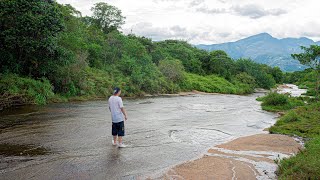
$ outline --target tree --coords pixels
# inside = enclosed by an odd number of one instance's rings
[[[282,83],[284,78],[284,74],[283,73],[279,67],[275,67],[271,69],[271,73],[277,84],[278,83]]]
[[[55,66],[61,58],[59,58],[59,48],[57,44],[57,37],[64,28],[62,15],[54,1],[45,0],[41,1],[35,0],[18,0],[14,1],[10,0],[2,0],[0,3],[1,14],[0,12],[0,44],[1,72],[7,71],[24,75],[31,75],[34,77],[39,77],[50,73],[55,70]]]
[[[166,60],[161,60],[159,63],[159,68],[162,74],[170,80],[176,83],[177,82],[181,82],[184,78],[184,68],[181,62],[182,61],[180,61],[176,59],[164,59]]]
[[[94,12],[93,13],[92,19],[94,24],[99,27],[102,31],[106,33],[106,34],[114,30],[116,30],[121,27],[120,26],[124,24],[124,21],[125,17],[121,15],[121,10],[113,6],[106,3],[101,2],[96,4],[95,5],[93,8],[90,9]]]
[[[312,69],[316,72],[316,84],[315,89],[316,95],[316,99],[319,100],[319,91],[320,73],[320,46],[316,45],[312,45],[309,47],[310,48],[301,46],[301,49],[305,51],[304,52],[299,54],[294,54],[290,55],[295,59],[298,60],[301,64],[309,66]]]
[[[184,41],[176,40],[164,40],[166,41],[159,42],[158,41],[157,46],[161,48],[163,53],[169,55],[169,57],[176,59],[181,61],[186,71],[189,72],[198,74],[202,74],[203,72],[202,68],[202,64],[200,60],[196,58],[195,54],[196,50],[193,46]]]
[[[263,64],[259,64],[249,59],[240,59],[235,62],[237,74],[238,73],[245,72],[251,76],[255,78],[255,81],[258,87],[269,89],[275,85],[276,83],[273,76],[270,74]]]
[[[207,71],[207,74],[217,74],[229,80],[230,80],[234,70],[234,63],[233,61],[224,51],[220,50],[216,50],[211,52],[210,53],[210,59],[209,57],[208,62],[205,63],[205,67]]]

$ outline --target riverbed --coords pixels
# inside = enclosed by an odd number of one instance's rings
[[[1,146],[0,179],[143,179],[149,177],[156,177],[169,168],[188,160],[197,158],[214,146],[244,136],[262,133],[264,129],[271,126],[276,120],[276,114],[261,110],[260,103],[255,100],[258,96],[263,96],[262,92],[246,96],[214,94],[193,94],[186,96],[154,97],[139,99],[124,99],[124,104],[128,114],[128,120],[125,124],[126,128],[126,135],[123,140],[129,147],[119,149],[111,144],[111,119],[106,100],[48,105],[43,107],[31,106],[9,111],[1,112],[1,132],[0,142]]]

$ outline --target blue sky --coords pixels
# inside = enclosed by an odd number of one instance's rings
[[[90,9],[96,2],[105,2],[114,6],[120,9],[126,18],[126,23],[122,26],[122,30],[125,34],[132,32],[138,35],[148,37],[154,40],[175,39],[185,40],[193,44],[210,44],[234,41],[259,33],[266,32],[277,38],[296,37],[307,37],[316,41],[320,41],[320,0],[258,0],[254,1],[250,0],[57,0],[57,2],[64,4],[70,4],[77,9],[84,15],[91,15]]]

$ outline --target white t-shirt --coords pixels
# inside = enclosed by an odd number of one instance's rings
[[[111,96],[108,101],[110,110],[111,112],[112,118],[112,122],[116,123],[124,121],[123,112],[122,114],[121,108],[125,107],[123,105],[123,103],[121,97],[117,96]]]

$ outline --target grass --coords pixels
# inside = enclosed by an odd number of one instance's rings
[[[278,172],[278,179],[282,180],[293,179],[308,179],[313,180],[320,179],[320,136],[317,136],[308,142],[307,142],[305,146],[306,148],[296,155],[288,159],[285,159],[281,160],[279,165]]]
[[[251,92],[252,90],[249,85],[239,83],[235,84],[232,83],[221,77],[215,75],[205,76],[195,75],[197,74],[186,73],[185,76],[185,80],[179,84],[180,88],[184,91],[196,90],[204,92],[213,93],[235,94],[246,94]]]
[[[320,109],[320,102],[317,102],[313,99],[299,98],[295,98],[284,95],[273,93],[267,94],[269,95],[256,99],[262,101],[262,109],[276,112],[285,110],[286,114],[283,116],[269,129],[270,133],[293,135],[299,136],[310,140],[306,142],[305,149],[301,150],[297,155],[280,161],[277,173],[278,175],[278,179],[320,179]],[[302,103],[307,100],[308,104]]]
[[[320,102],[316,103],[315,103],[308,105],[303,106],[293,110],[288,111],[288,112],[277,121],[275,125],[270,128],[269,130],[271,133],[275,133],[291,135],[296,135],[302,137],[308,138],[312,138],[320,135]]]
[[[262,103],[261,105],[263,110],[274,112],[282,111],[286,111],[299,106],[303,106],[305,104],[302,98],[290,97],[288,95],[275,93],[276,92],[271,92],[270,94],[269,92],[266,96],[257,98],[258,101],[262,101]]]
[[[54,97],[53,88],[49,81],[48,80],[44,78],[37,80],[26,77],[19,77],[18,75],[12,74],[7,74],[5,75],[1,75],[0,82],[0,94],[4,101],[9,98],[20,99],[18,100],[22,102],[20,103],[33,104],[46,104],[50,98]]]

